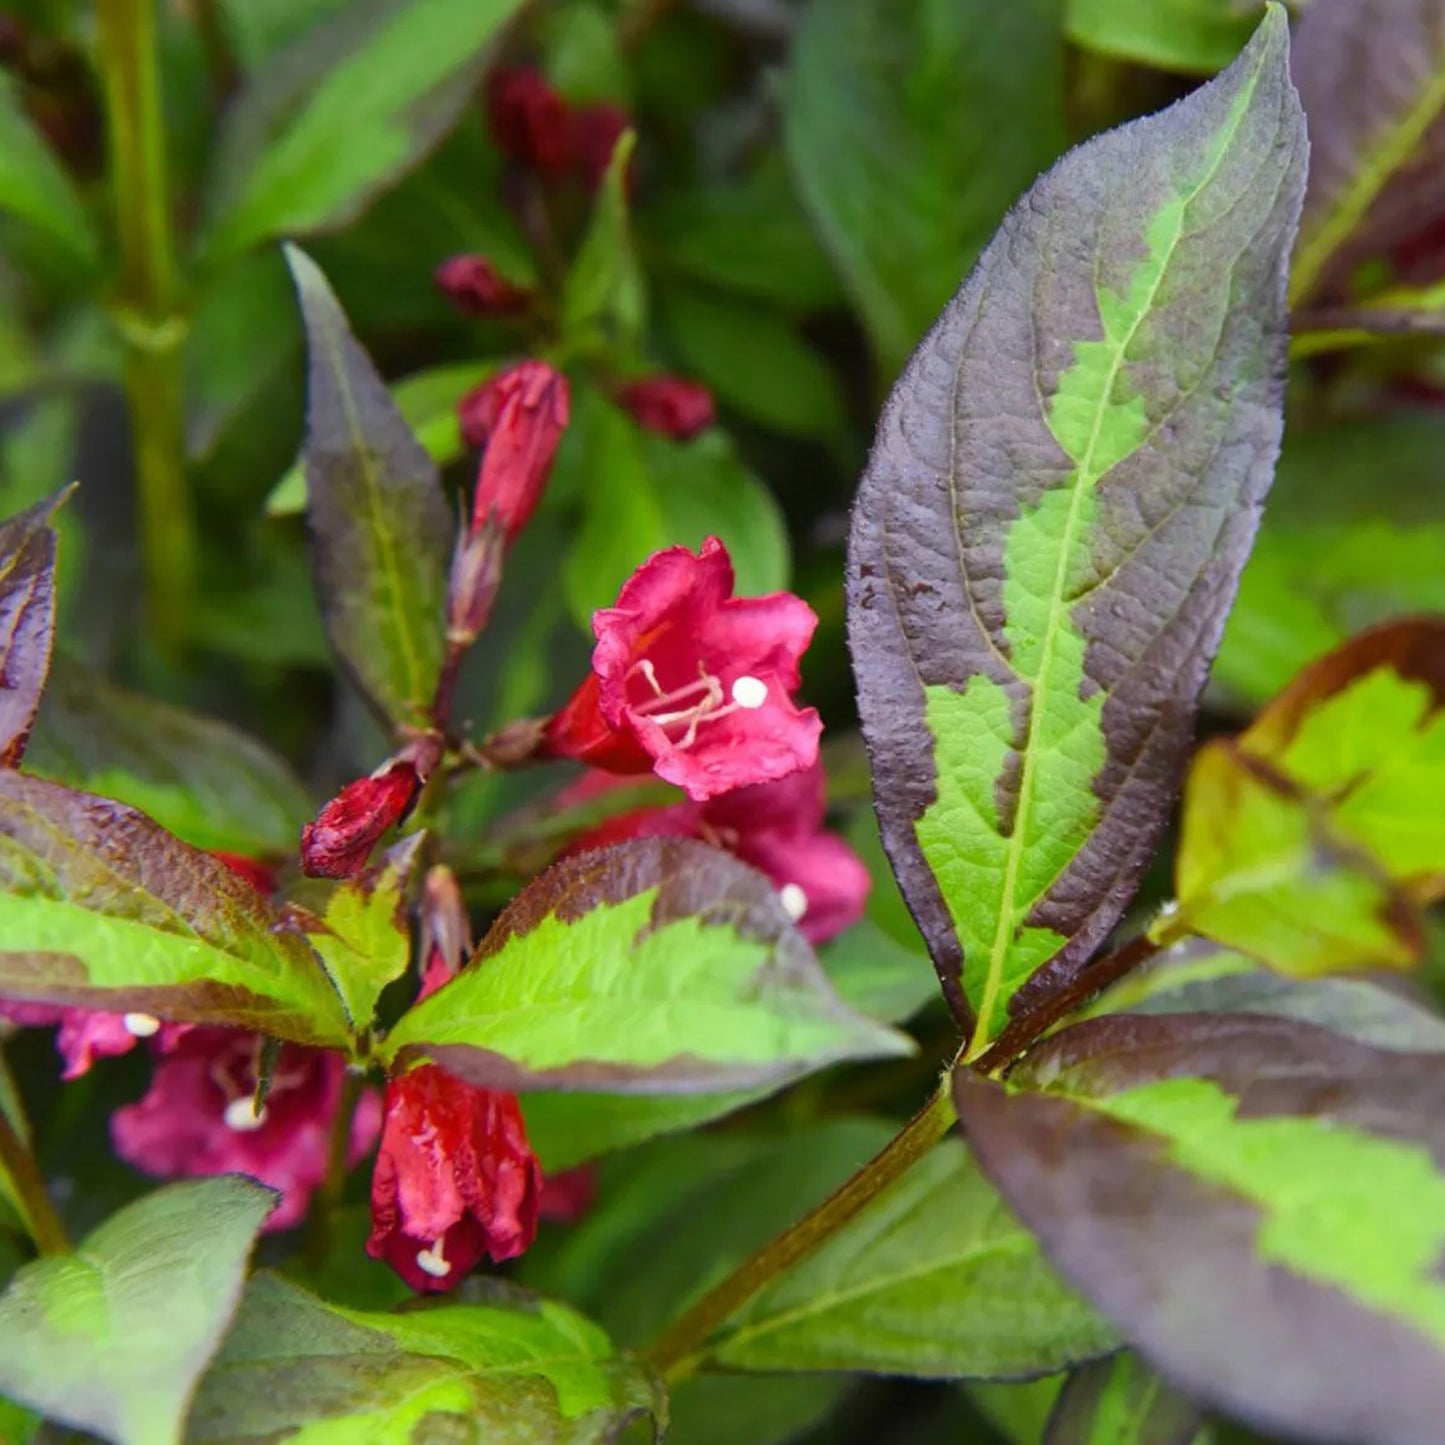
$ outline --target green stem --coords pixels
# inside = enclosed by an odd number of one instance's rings
[[[0,1109],[0,1173],[4,1174],[23,1215],[28,1230],[39,1252],[45,1255],[63,1254],[69,1252],[69,1243],[63,1226],[50,1199],[41,1173],[32,1153],[16,1131],[6,1113]]]
[[[899,1178],[950,1131],[956,1119],[949,1081],[946,1076],[934,1097],[880,1153],[818,1207],[755,1254],[678,1319],[647,1352],[649,1360],[671,1384],[694,1373],[706,1358],[708,1341],[718,1329],[767,1284],[803,1259],[850,1221],[883,1190]]]
[[[176,645],[190,614],[196,551],[193,505],[185,472],[181,355],[186,326],[180,303],[167,177],[156,24],[156,0],[96,0],[97,52],[103,86],[110,150],[110,173],[121,262],[120,317],[125,354],[125,383],[130,408],[142,553],[145,566],[147,607],[154,634],[165,644]]]

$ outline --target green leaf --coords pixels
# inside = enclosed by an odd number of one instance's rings
[[[911,1041],[850,1011],[837,997],[768,880],[728,855],[688,839],[640,840],[562,860],[533,881],[501,914],[475,956],[456,978],[408,1012],[385,1041],[384,1058],[403,1068],[425,1057],[484,1087],[656,1093],[703,1093],[779,1084],[841,1060],[907,1055]]]
[[[1007,206],[1063,148],[1061,0],[1017,0],[1009,5],[898,5],[895,0],[812,0],[794,42],[784,96],[785,142],[801,198],[868,330],[881,376],[894,375],[1000,221]]]
[[[574,394],[570,424],[561,444],[554,480],[566,485],[570,476],[582,471],[583,522],[562,569],[562,586],[571,616],[590,636],[593,611],[614,604],[622,585],[646,558],[671,542],[660,496],[649,475],[642,433],[629,417],[589,388],[579,387]]]
[[[1445,195],[1436,182],[1445,153],[1445,32],[1434,0],[1321,0],[1310,5],[1298,25],[1293,71],[1309,120],[1313,145],[1309,184],[1290,281],[1291,301],[1339,297],[1362,262],[1387,255],[1412,236],[1432,229],[1445,214]]]
[[[841,307],[844,297],[828,260],[811,231],[788,170],[779,156],[770,155],[739,179],[722,184],[694,187],[666,198],[639,213],[637,220],[648,261],[667,274],[801,313]]]
[[[1063,1284],[958,1140],[946,1140],[797,1266],[764,1288],[713,1340],[708,1357],[723,1367],[759,1370],[850,1370],[939,1378],[1004,1378],[1055,1371],[1113,1348],[1114,1332]]]
[[[73,183],[25,112],[15,81],[8,75],[0,76],[0,208],[41,232],[46,242],[61,252],[83,277],[95,272],[99,263],[99,248],[94,228]]]
[[[564,338],[574,347],[601,344],[635,348],[643,330],[646,302],[643,277],[635,256],[631,232],[627,176],[636,141],[635,132],[627,131],[620,137],[597,192],[592,220],[566,279],[561,304],[561,325]]]
[[[589,387],[574,390],[571,422],[560,447],[551,489],[554,497],[576,492],[582,500],[583,522],[563,569],[563,585],[571,617],[590,634],[593,611],[614,604],[622,585],[651,554],[671,544],[698,548],[708,535],[722,538],[734,560],[738,595],[757,595],[787,588],[790,575],[790,552],[785,521],[768,488],[741,462],[730,439],[716,427],[687,442],[676,442],[642,430],[628,416]]]
[[[62,493],[0,523],[0,769],[20,766],[49,672],[54,637],[56,534],[50,519],[67,494]]]
[[[308,417],[304,453],[318,595],[333,648],[366,697],[382,716],[395,723],[424,723],[429,710],[444,654],[444,602],[453,528],[436,469],[400,415],[365,352],[356,341],[324,276],[304,254],[291,247],[287,253],[301,303],[309,350]]]
[[[1424,943],[1420,919],[1380,865],[1331,830],[1326,819],[1285,781],[1253,766],[1248,756],[1228,740],[1214,740],[1196,755],[1186,791],[1183,831],[1176,863],[1177,905],[1159,916],[1150,933],[1156,941],[1171,942],[1192,932],[1246,952],[1282,972],[1303,976],[1368,967],[1408,968],[1419,961]]]
[[[1331,828],[1381,861],[1388,874],[1418,898],[1435,898],[1445,889],[1445,816],[1433,805],[1445,788],[1445,617],[1404,620],[1366,631],[1309,668],[1265,710],[1239,740],[1241,751],[1328,806]]]
[[[720,403],[750,421],[786,435],[835,442],[846,436],[847,425],[841,389],[835,375],[819,354],[804,339],[794,322],[778,313],[725,295],[674,284],[662,291],[658,322],[680,369],[709,385]]]
[[[640,435],[649,484],[660,503],[667,542],[697,550],[708,536],[717,536],[727,545],[734,564],[737,595],[755,596],[788,588],[791,578],[790,544],[784,515],[767,487],[743,462],[729,436],[715,427],[687,442],[677,442],[646,431]]]
[[[1157,1377],[1131,1352],[1126,1351],[1083,1367],[1070,1376],[1050,1417],[1042,1445],[1193,1445],[1204,1425],[1200,1411]]]
[[[366,0],[324,20],[271,60],[231,110],[212,162],[205,245],[211,260],[276,236],[297,236],[340,226],[356,217],[375,194],[397,179],[445,135],[466,104],[485,66],[488,45],[520,0]]]
[[[1101,943],[1130,899],[1164,825],[1191,739],[1193,715],[1271,475],[1281,432],[1280,377],[1285,357],[1283,279],[1302,186],[1306,136],[1288,75],[1285,13],[1276,7],[1231,70],[1167,111],[1098,137],[1071,153],[1028,194],[907,368],[886,409],[854,514],[849,564],[849,633],[884,842],[957,1014],[975,1019],[975,1051],[998,1032],[1008,1013],[1067,981]]]
[[[287,400],[296,395],[302,330],[291,301],[290,277],[281,254],[272,250],[243,257],[219,271],[200,294],[185,342],[182,363],[187,381],[186,449],[192,461],[210,462],[229,439],[250,458],[256,454],[256,427],[271,418],[262,410],[270,395],[283,388]],[[254,461],[244,479],[254,485]],[[288,433],[293,430],[290,416],[283,423]]]
[[[1368,966],[1409,966],[1424,954],[1424,933],[1415,905],[1445,894],[1445,820],[1436,804],[1445,784],[1445,619],[1419,619],[1386,624],[1363,634],[1308,668],[1237,741],[1215,740],[1200,751],[1190,774],[1176,874],[1179,909],[1156,922],[1154,937],[1168,940],[1192,931],[1241,950],[1284,972],[1305,974]]]
[[[1445,418],[1429,412],[1400,413],[1303,432],[1291,427],[1281,454],[1279,475],[1227,626],[1211,678],[1247,704],[1263,704],[1304,668],[1356,631],[1392,616],[1425,611],[1445,612],[1445,575],[1438,562],[1445,549],[1445,490],[1437,485],[1441,450],[1445,447]]]
[[[1445,1286],[1437,1269],[1445,1246],[1445,1056],[1383,1051],[1295,1021],[1248,1016],[1112,1017],[1069,1027],[1037,1047],[1005,1086],[957,1069],[954,1091],[963,1128],[980,1162],[1065,1276],[1111,1318],[1147,1362],[1199,1403],[1242,1418],[1263,1432],[1324,1442],[1420,1445],[1434,1437],[1445,1401]]]
[[[1265,6],[1261,0],[1125,0],[1066,0],[1066,23],[1069,39],[1089,49],[1169,70],[1210,74],[1229,64],[1247,40]]]
[[[272,1274],[253,1278],[225,1346],[200,1387],[187,1436],[188,1445],[237,1445],[258,1440],[365,1441],[370,1445],[414,1445],[423,1440],[560,1445],[607,1445],[632,1421],[654,1421],[653,1436],[666,1419],[660,1388],[640,1365],[618,1357],[601,1329],[562,1305],[536,1299],[495,1281],[474,1281],[463,1300],[392,1315],[334,1307]]]
[[[56,658],[26,762],[28,772],[137,807],[192,846],[253,856],[287,854],[295,850],[300,829],[313,810],[308,795],[286,764],[262,744],[230,725],[118,687],[62,656]]]
[[[170,1445],[180,1441],[188,1402],[239,1301],[253,1240],[276,1203],[277,1194],[244,1177],[232,1175],[171,1184],[120,1211],[86,1238],[75,1253],[38,1260],[21,1268],[0,1300],[0,1389],[55,1420],[96,1433],[119,1445]]]
[[[529,1140],[546,1173],[551,1174],[662,1136],[691,1130],[766,1098],[774,1089],[766,1088],[722,1094],[638,1095],[574,1092],[561,1093],[545,1092],[523,1094],[522,1104]]]
[[[406,971],[412,950],[408,914],[410,883],[426,835],[418,831],[392,847],[380,862],[359,877],[337,884],[327,900],[322,918],[306,928],[307,939],[316,951],[352,1019],[363,1025],[371,1022],[382,990]]]
[[[498,369],[493,362],[462,362],[427,369],[399,381],[390,388],[390,397],[401,417],[432,461],[443,469],[460,459],[465,453],[457,407],[466,394],[487,380]],[[265,514],[274,518],[305,512],[307,499],[304,459],[299,459],[278,482],[266,499]]]
[[[15,772],[0,773],[0,997],[154,1015],[159,1018],[246,1028],[298,1043],[347,1047],[354,1033],[341,1000],[308,944],[254,888],[213,857],[190,847],[132,808]]]
[[[801,1439],[809,1439],[824,1419],[832,1416],[847,1387],[846,1379],[817,1376],[722,1376],[692,1376],[670,1387],[668,1445],[739,1445],[740,1422],[746,1422],[746,1445],[793,1445]]]
[[[657,1142],[601,1166],[597,1203],[549,1256],[523,1268],[529,1284],[569,1299],[598,1320],[621,1346],[640,1348],[743,1261],[825,1199],[886,1144],[894,1131],[884,1120],[844,1117],[769,1134],[741,1129],[720,1134],[693,1134]]]
[[[899,943],[876,923],[866,917],[819,949],[819,958],[842,999],[866,1015],[888,1023],[903,1023],[936,998],[936,982],[923,951]]]

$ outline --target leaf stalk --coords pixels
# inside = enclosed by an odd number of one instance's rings
[[[4,1110],[0,1108],[0,1171],[6,1176],[31,1238],[42,1255],[68,1254],[70,1246],[66,1233],[47,1191],[43,1176],[32,1153],[18,1133]]]
[[[671,1385],[695,1373],[707,1357],[707,1343],[720,1327],[769,1283],[816,1250],[946,1136],[957,1120],[949,1080],[946,1075],[934,1096],[875,1157],[818,1206],[751,1257],[674,1322],[646,1353],[649,1361]]]

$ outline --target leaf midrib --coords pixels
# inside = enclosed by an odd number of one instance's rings
[[[1216,174],[1258,86],[1260,74],[1258,66],[1235,102],[1233,113],[1201,178],[1182,194],[1176,228],[1159,262],[1154,280],[1112,357],[1106,384],[1100,389],[1085,455],[1078,462],[1064,534],[1059,550],[1047,619],[1035,679],[1026,683],[1031,699],[1026,745],[1022,753],[1018,805],[1007,847],[1004,886],[975,1030],[964,1059],[976,1057],[991,1041],[991,1020],[998,1003],[1003,969],[1015,925],[1016,897],[1040,748],[1038,744],[1051,693],[1044,684],[1050,671],[1061,626],[1064,591],[1083,499],[1117,463],[1095,474],[1095,456],[1114,387],[1132,341],[1151,310],[1182,234],[1189,207]]]
[[[368,521],[377,545],[383,585],[388,594],[391,631],[398,645],[400,658],[408,676],[406,704],[413,708],[421,705],[423,692],[421,663],[413,645],[405,607],[405,595],[396,548],[387,528],[376,524],[382,513],[381,490],[370,449],[366,444],[343,356],[344,348],[338,326],[340,305],[329,295],[331,305],[323,310],[322,322],[326,347],[353,452],[358,458],[367,504]]]

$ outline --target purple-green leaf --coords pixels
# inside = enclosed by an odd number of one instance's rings
[[[1034,978],[1033,997],[1067,980],[1101,942],[1131,898],[1167,817],[1191,735],[1194,711],[1270,482],[1280,440],[1285,271],[1304,182],[1305,133],[1288,72],[1285,13],[1274,6],[1236,65],[1174,107],[1082,145],[1030,190],[909,364],[884,413],[854,515],[848,578],[850,637],[884,843],[956,1012],[975,1025],[975,1052],[999,1032],[1019,990]]]
[[[444,652],[444,597],[454,527],[442,493],[437,468],[410,430],[370,360],[349,329],[346,317],[319,268],[294,246],[287,253],[301,304],[308,346],[308,407],[304,457],[316,584],[328,636],[338,658],[376,711],[392,724],[423,723],[434,695]]]
[[[152,1014],[163,1019],[247,1028],[297,1043],[345,1047],[354,1032],[340,997],[307,940],[248,883],[211,855],[186,845],[138,810],[14,772],[0,770],[0,998]]]
[[[1436,0],[1312,0],[1298,26],[1292,69],[1308,118],[1312,152],[1309,184],[1291,279],[1291,298],[1296,302],[1339,298],[1361,262],[1384,255],[1445,219],[1445,7]]]
[[[56,534],[49,520],[67,494],[63,493],[39,503],[0,524],[0,768],[16,768],[21,761],[49,671],[54,635],[55,609],[54,585]]]
[[[1109,1018],[1073,1026],[1049,1039],[1003,1084],[956,1069],[955,1096],[965,1134],[983,1167],[1065,1277],[1111,1319],[1148,1363],[1201,1404],[1244,1417],[1264,1431],[1347,1445],[1430,1445],[1445,1411],[1445,1284],[1438,1267],[1445,1250],[1445,1055],[1382,1050],[1292,1019],[1193,1013]]]
[[[473,958],[455,979],[407,1012],[386,1040],[384,1055],[402,1068],[426,1058],[483,1087],[627,1093],[711,1093],[780,1084],[837,1061],[908,1054],[909,1040],[851,1010],[834,992],[810,947],[796,929],[769,880],[724,852],[689,840],[656,837],[566,858],[538,877],[502,912]]]
[[[1190,770],[1176,870],[1178,908],[1158,920],[1151,934],[1163,942],[1194,932],[1242,950],[1284,973],[1308,974],[1370,966],[1406,967],[1423,957],[1426,939],[1418,907],[1445,892],[1445,655],[1445,618],[1421,617],[1382,625],[1361,634],[1305,669],[1238,739],[1214,739],[1201,749]]]
[[[1131,1352],[1125,1351],[1075,1370],[1069,1377],[1051,1412],[1041,1445],[1191,1445],[1199,1435],[1203,1422],[1200,1410],[1169,1387]]]

